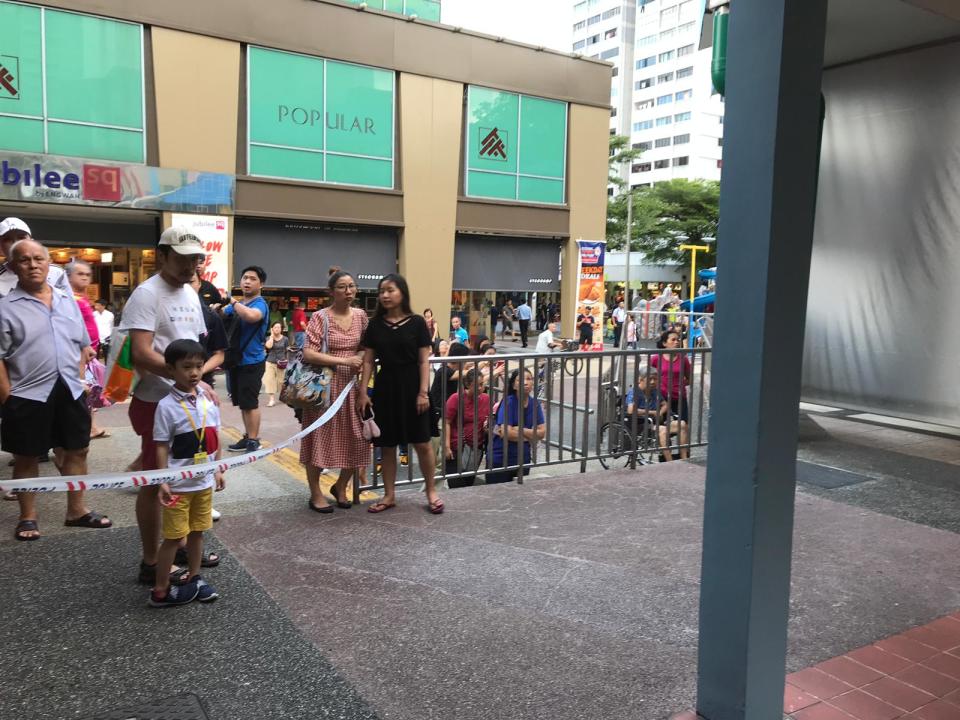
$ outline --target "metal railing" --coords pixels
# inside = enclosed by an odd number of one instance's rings
[[[685,329],[693,327],[693,335],[692,340],[695,346],[701,345],[712,348],[713,334],[713,323],[714,313],[699,312],[678,310],[671,311],[659,310],[655,311],[643,310],[630,310],[627,314],[632,317],[636,323],[638,340],[656,339],[659,333],[676,324],[682,325]],[[686,332],[688,340],[691,334]]]
[[[692,450],[705,447],[710,353],[708,348],[684,348],[668,353],[664,350],[614,350],[595,352],[524,353],[432,358],[431,416],[438,435],[433,443],[437,458],[435,477],[452,487],[487,482],[522,481],[532,469],[578,462],[582,473],[590,461],[599,461],[604,468],[633,466],[689,456]],[[423,473],[410,446],[407,465],[397,467],[397,486],[423,482]],[[359,490],[374,489],[382,486],[379,449],[374,449],[371,473]]]

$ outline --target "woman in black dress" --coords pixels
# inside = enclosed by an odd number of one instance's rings
[[[397,471],[396,446],[411,443],[417,452],[420,467],[423,471],[429,510],[434,514],[442,513],[445,506],[437,493],[434,481],[435,456],[431,443],[431,422],[429,393],[429,361],[431,342],[425,319],[411,311],[409,290],[406,280],[398,274],[388,274],[381,279],[378,286],[378,306],[361,342],[365,349],[361,387],[366,387],[374,371],[374,362],[379,359],[380,369],[375,379],[372,400],[364,392],[358,395],[357,407],[364,417],[371,403],[381,435],[372,442],[383,449],[383,469],[384,495],[381,500],[368,508],[368,512],[382,512],[396,506],[395,483]]]

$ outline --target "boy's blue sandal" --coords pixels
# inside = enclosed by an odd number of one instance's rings
[[[151,591],[148,601],[148,606],[158,608],[178,606],[188,604],[198,597],[199,589],[197,583],[193,581],[189,581],[182,585],[173,585],[169,586],[166,596],[158,600],[152,591]]]
[[[190,582],[197,584],[198,592],[195,599],[199,602],[212,602],[219,598],[219,595],[215,588],[204,580],[201,576],[197,575],[192,578]]]

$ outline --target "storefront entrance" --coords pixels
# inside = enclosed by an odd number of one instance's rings
[[[90,302],[104,298],[114,311],[120,310],[134,288],[155,272],[155,246],[160,230],[160,213],[141,211],[52,206],[35,204],[28,206],[0,202],[0,216],[18,216],[30,226],[33,237],[49,249],[52,263],[63,266],[76,257],[88,262],[93,270],[93,279],[87,291]]]
[[[515,307],[525,300],[530,305],[533,315],[530,325],[530,336],[534,334],[538,326],[537,318],[545,313],[548,307],[559,313],[560,303],[560,240],[556,238],[511,237],[463,233],[456,236],[452,306],[452,313],[459,316],[473,339],[481,336],[494,337],[491,308],[501,309],[509,299]],[[513,328],[519,334],[518,323],[514,320]]]

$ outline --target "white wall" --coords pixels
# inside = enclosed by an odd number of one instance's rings
[[[827,101],[804,355],[804,398],[960,426],[960,137],[960,42],[833,69],[824,74],[824,91]]]

